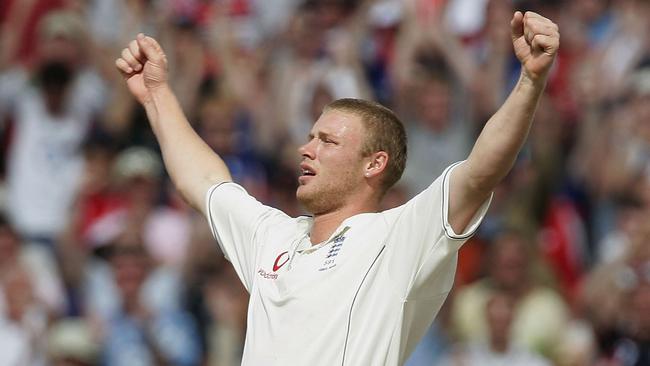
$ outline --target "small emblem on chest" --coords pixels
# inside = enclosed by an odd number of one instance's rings
[[[346,227],[330,241],[333,243],[325,256],[325,259],[322,265],[318,270],[323,271],[331,269],[336,266],[336,259],[340,252],[346,239],[345,234],[351,227]]]
[[[273,272],[277,272],[283,265],[287,263],[290,257],[287,251],[286,251],[278,255],[273,265]]]

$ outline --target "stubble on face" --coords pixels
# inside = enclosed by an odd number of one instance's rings
[[[314,214],[320,214],[335,211],[349,203],[355,196],[363,182],[362,156],[361,152],[363,137],[362,125],[359,117],[348,113],[336,111],[330,111],[323,114],[316,123],[312,132],[316,140],[307,144],[314,155],[309,157],[303,154],[303,161],[316,169],[317,173],[305,184],[299,186],[296,195],[297,199],[306,210]],[[338,145],[331,145],[319,140],[319,132],[330,133]]]

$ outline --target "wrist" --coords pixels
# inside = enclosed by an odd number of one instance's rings
[[[153,98],[154,99],[158,99],[163,97],[167,97],[171,93],[171,89],[168,83],[164,82],[154,87],[150,87],[149,90]]]
[[[153,87],[148,88],[149,98],[143,103],[145,107],[149,106],[153,107],[164,101],[171,93],[171,89],[167,83],[161,83],[160,85]]]
[[[519,80],[518,84],[522,87],[529,88],[540,91],[544,89],[546,85],[547,79],[546,75],[540,76],[532,76],[524,70],[522,69]]]

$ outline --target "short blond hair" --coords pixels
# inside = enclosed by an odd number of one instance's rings
[[[388,154],[388,161],[382,181],[383,194],[401,178],[406,165],[407,153],[407,139],[405,130],[402,123],[392,110],[378,103],[360,99],[344,98],[334,101],[325,107],[323,111],[333,110],[350,113],[361,118],[362,123],[367,133],[362,150],[363,157],[382,150]]]

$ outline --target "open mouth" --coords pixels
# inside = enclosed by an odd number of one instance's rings
[[[306,164],[301,164],[300,169],[301,167],[300,172],[299,181],[301,184],[305,184],[307,180],[316,175],[316,173],[314,169]]]
[[[312,170],[308,169],[302,169],[301,173],[303,173],[300,175],[305,176],[315,176],[315,174]]]
[[[300,164],[300,176],[315,176],[316,174],[315,169],[314,169],[305,162],[304,162]]]

